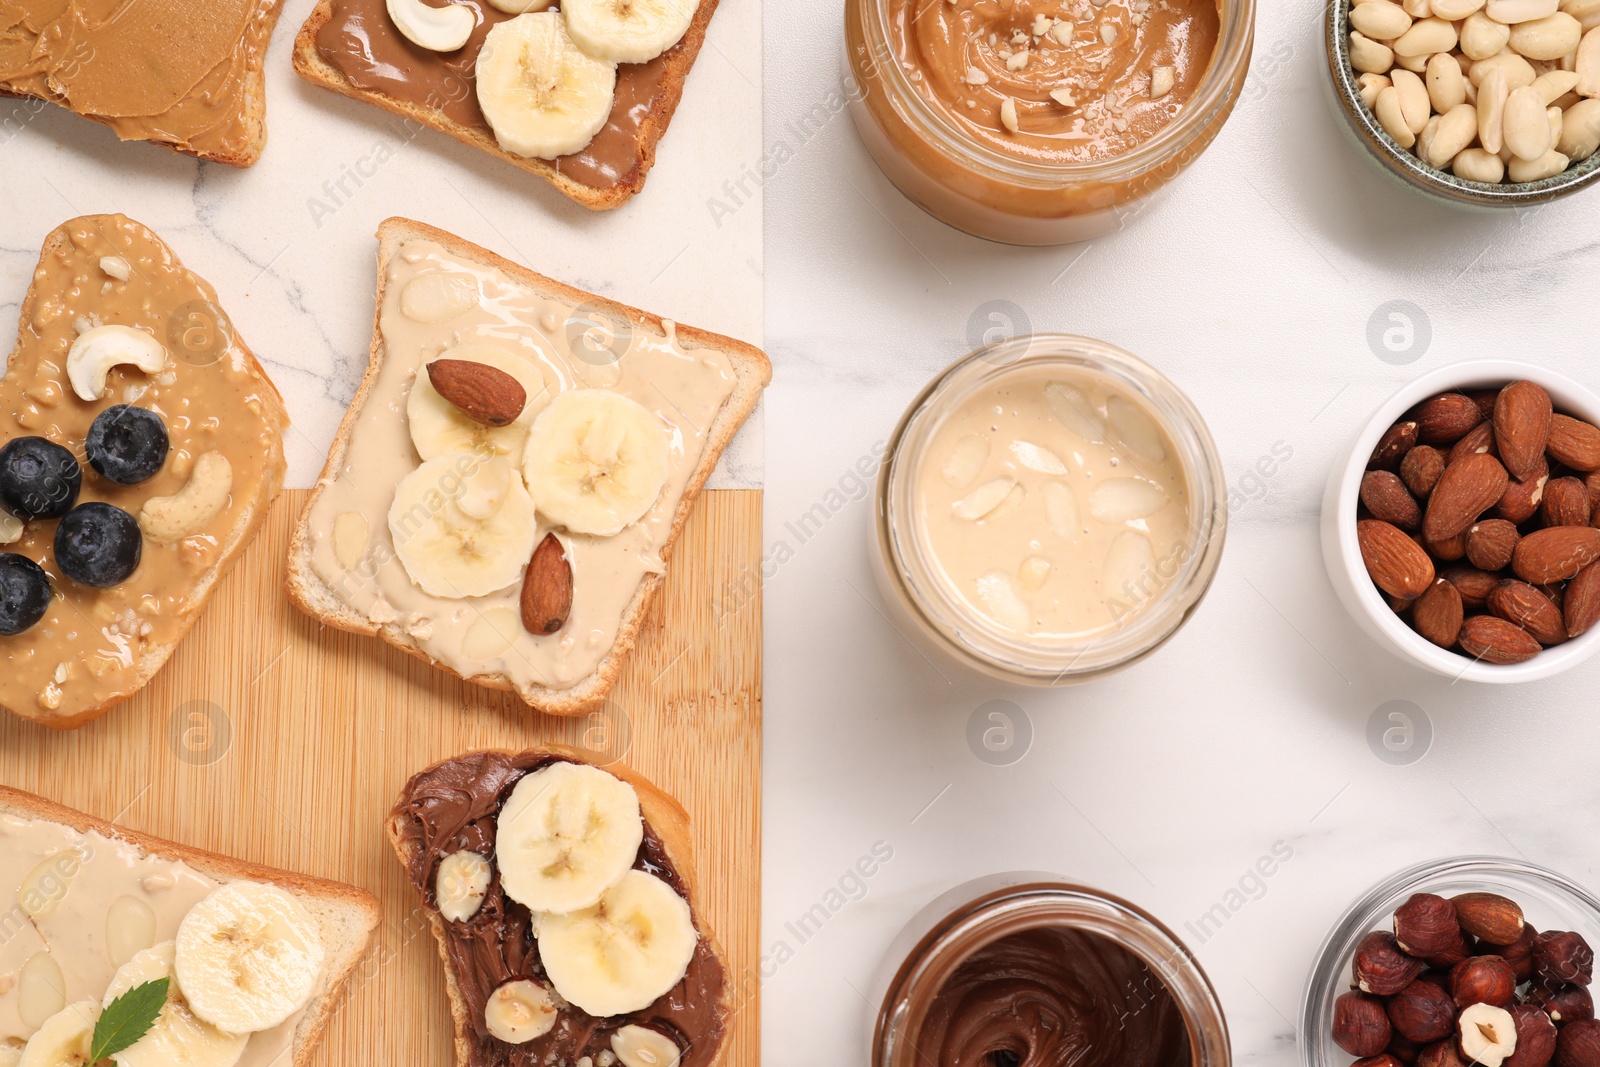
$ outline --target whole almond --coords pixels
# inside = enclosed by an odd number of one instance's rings
[[[1600,563],[1594,563],[1584,568],[1566,587],[1563,606],[1565,624],[1570,637],[1576,638],[1592,629],[1600,620]]]
[[[1499,390],[1476,390],[1469,394],[1470,397],[1479,408],[1483,421],[1492,422],[1494,411],[1498,401]]]
[[[1576,477],[1569,476],[1551,480],[1546,486],[1541,508],[1541,514],[1547,526],[1589,526],[1593,515],[1592,500],[1588,488]]]
[[[1424,638],[1443,648],[1452,648],[1456,645],[1464,619],[1464,604],[1459,592],[1451,583],[1439,578],[1415,603],[1412,617],[1413,625]]]
[[[1549,647],[1562,643],[1567,639],[1567,630],[1561,611],[1551,599],[1530,584],[1507,580],[1488,596],[1487,606],[1492,614],[1516,625],[1530,633],[1542,646]]]
[[[526,392],[522,384],[509,374],[494,367],[468,360],[440,359],[427,364],[428,377],[434,389],[447,401],[472,420],[484,425],[499,427],[509,425],[520,416],[526,405]]]
[[[1495,456],[1474,453],[1463,457],[1447,467],[1430,497],[1423,525],[1423,534],[1429,542],[1443,541],[1465,532],[1482,514],[1502,499],[1509,484],[1507,470]]]
[[[1458,393],[1450,393],[1435,397],[1423,404],[1418,410],[1416,418],[1418,425],[1418,439],[1420,443],[1433,445],[1452,444],[1459,440],[1482,421],[1482,415],[1476,403],[1468,397]]]
[[[1533,382],[1519,380],[1502,390],[1495,409],[1494,424],[1501,460],[1514,479],[1520,481],[1532,476],[1545,452],[1551,432],[1553,409],[1551,398],[1545,389]]]
[[[1532,584],[1548,584],[1573,578],[1582,570],[1600,559],[1600,528],[1563,526],[1539,530],[1525,536],[1519,543],[1513,557],[1512,567],[1517,576]]]
[[[1524,630],[1493,615],[1478,615],[1464,621],[1460,637],[1461,648],[1469,655],[1479,660],[1496,665],[1509,665],[1525,662],[1538,656],[1542,649],[1538,642]]]
[[[1503,519],[1487,519],[1474,524],[1467,533],[1466,548],[1467,557],[1474,566],[1486,571],[1499,571],[1510,565],[1516,545],[1522,536],[1515,525]]]
[[[526,570],[520,601],[522,623],[528,632],[540,635],[554,634],[564,627],[572,609],[574,593],[573,570],[560,540],[553,533],[546,535],[536,549]]]
[[[1417,598],[1432,586],[1435,575],[1434,564],[1425,551],[1403,531],[1389,523],[1374,519],[1358,521],[1358,542],[1369,574],[1380,589],[1396,597],[1408,600]]]
[[[1589,423],[1563,415],[1558,414],[1553,416],[1547,450],[1550,456],[1571,469],[1582,472],[1600,471],[1600,429]]]
[[[1507,897],[1485,892],[1470,892],[1452,898],[1461,928],[1467,933],[1496,946],[1512,945],[1520,938],[1524,927],[1524,919],[1521,907]]]
[[[1413,420],[1406,420],[1391,426],[1381,438],[1369,460],[1367,469],[1394,469],[1405,455],[1417,444],[1418,424]]]
[[[1465,559],[1467,552],[1467,535],[1464,531],[1459,534],[1441,541],[1422,541],[1423,547],[1434,559],[1441,562],[1452,563]]]
[[[1483,608],[1489,595],[1499,586],[1501,579],[1493,574],[1469,567],[1452,567],[1443,571],[1441,576],[1455,587],[1461,595],[1465,606],[1474,610]]]
[[[1493,427],[1490,423],[1484,422],[1475,427],[1453,445],[1447,456],[1447,465],[1468,454],[1477,453],[1498,454]]]
[[[1511,481],[1498,505],[1497,515],[1517,525],[1527,522],[1538,512],[1549,478],[1548,464],[1541,458],[1532,477],[1521,481]]]
[[[1400,476],[1416,499],[1426,500],[1433,491],[1447,464],[1444,453],[1432,446],[1420,445],[1407,452],[1400,463]]]
[[[1393,524],[1407,531],[1416,531],[1422,523],[1422,509],[1399,476],[1389,470],[1375,470],[1364,473],[1359,498],[1374,518]]]

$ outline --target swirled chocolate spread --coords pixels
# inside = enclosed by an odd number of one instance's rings
[[[466,1007],[473,1067],[570,1067],[586,1057],[597,1063],[616,1030],[631,1024],[648,1026],[674,1037],[683,1051],[680,1067],[707,1067],[714,1059],[727,1027],[724,968],[703,936],[682,982],[645,1010],[623,1016],[596,1018],[571,1005],[562,1006],[555,1027],[546,1035],[516,1046],[490,1036],[485,1023],[486,1002],[495,989],[513,979],[533,979],[548,987],[528,909],[503,894],[497,865],[481,908],[466,922],[444,921],[446,953]],[[436,908],[435,885],[440,860],[463,848],[494,860],[497,816],[517,782],[527,774],[561,760],[542,753],[509,754],[486,751],[447,761],[413,776],[394,812],[404,821],[399,835],[409,857],[409,877],[428,908]],[[688,900],[687,884],[673,866],[660,838],[648,824],[634,868],[660,878]]]
[[[1191,1062],[1190,1044],[1183,1016],[1167,987],[1135,954],[1098,935],[1062,928],[1042,928],[1007,936],[981,949],[960,964],[937,995],[914,1041],[918,1063],[933,1067],[1187,1067]]]
[[[485,0],[455,0],[475,13],[478,21],[465,46],[455,52],[441,53],[422,48],[404,37],[387,14],[385,0],[332,0],[330,17],[316,32],[317,53],[359,89],[381,94],[397,101],[433,109],[460,125],[493,132],[477,101],[475,74],[476,59],[491,28],[515,16],[500,11]],[[645,63],[618,65],[613,108],[606,126],[581,151],[551,161],[560,173],[583,185],[603,190],[631,181],[639,167],[641,127],[648,116],[664,107],[669,116],[682,82],[664,77],[683,49],[698,48],[698,35],[690,34],[668,51]]]

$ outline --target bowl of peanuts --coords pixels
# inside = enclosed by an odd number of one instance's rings
[[[1600,180],[1600,0],[1329,0],[1327,35],[1328,62],[1341,110],[1358,139],[1392,172],[1416,188],[1456,203],[1489,206],[1527,206],[1567,195]]]

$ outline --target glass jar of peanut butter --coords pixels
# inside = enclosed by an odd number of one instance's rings
[[[1209,146],[1232,111],[1248,71],[1253,42],[1255,0],[845,0],[846,75],[854,121],[876,162],[903,193],[941,221],[980,237],[1020,245],[1057,245],[1092,239],[1119,228]]]
[[[1170,639],[1198,607],[1220,564],[1227,524],[1226,484],[1215,443],[1194,404],[1167,377],[1129,353],[1100,341],[1058,333],[1012,338],[977,350],[945,370],[913,401],[890,440],[877,485],[873,563],[877,582],[898,625],[934,658],[1012,684],[1052,686],[1085,681],[1136,663]]]
[[[1191,951],[1163,924],[1143,910],[1116,897],[1044,874],[1020,872],[982,878],[948,891],[917,914],[896,939],[871,993],[877,1009],[870,1026],[871,1067],[944,1067],[969,1064],[1034,1066],[1067,1062],[1082,1067],[1230,1067],[1232,1050],[1220,1000]]]

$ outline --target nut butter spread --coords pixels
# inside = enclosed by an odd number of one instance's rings
[[[348,435],[348,447],[308,513],[311,568],[343,603],[375,624],[403,632],[433,659],[466,678],[501,674],[526,697],[541,687],[567,688],[594,672],[615,644],[627,608],[647,577],[665,572],[663,555],[683,496],[706,448],[708,431],[737,381],[728,357],[712,349],[684,350],[670,326],[664,338],[642,324],[586,327],[586,310],[540,295],[495,269],[461,259],[434,243],[414,239],[391,258],[377,326],[383,343],[382,367]],[[528,383],[524,420],[548,410],[553,397],[573,390],[601,390],[637,403],[666,440],[664,485],[642,516],[611,536],[560,532],[572,572],[573,600],[570,613],[558,632],[534,634],[525,629],[519,612],[520,580],[489,595],[449,598],[430,594],[414,581],[397,545],[390,519],[399,484],[419,468],[416,421],[408,418],[408,403],[425,363],[449,349],[489,346]],[[406,313],[407,297],[447,281],[461,300],[442,321],[422,322]],[[535,542],[554,530],[541,510]],[[340,532],[350,526],[360,531],[353,549]],[[522,463],[521,445],[512,445],[512,463]],[[596,343],[593,331],[612,331]]]
[[[1184,1067],[1192,1062],[1186,1026],[1174,998],[1157,976],[1135,954],[1097,935],[1063,928],[1043,928],[1005,936],[981,949],[961,963],[939,991],[913,1041],[917,1063],[937,1067]]]
[[[129,843],[95,831],[83,832],[46,820],[0,815],[0,1051],[23,1044],[45,1020],[68,1004],[86,1000],[100,1002],[118,968],[138,952],[174,938],[184,916],[220,883],[179,861],[148,855]],[[242,1067],[267,1067],[286,1058],[304,1014],[303,1008],[278,1026],[252,1035],[239,1062]]]
[[[683,1051],[680,1067],[706,1067],[714,1061],[726,1028],[725,973],[708,940],[702,936],[682,982],[648,1008],[630,1015],[599,1019],[569,1005],[560,1008],[558,1021],[548,1033],[518,1046],[491,1037],[485,1025],[485,1008],[491,993],[508,981],[544,977],[530,912],[502,892],[498,864],[481,907],[467,922],[444,922],[447,952],[471,1029],[471,1067],[540,1067],[544,1065],[613,1062],[610,1040],[615,1031],[630,1025],[643,1025],[672,1036]],[[445,762],[414,777],[407,785],[395,813],[404,820],[399,839],[410,854],[409,878],[428,906],[437,907],[435,887],[442,858],[463,849],[488,857],[495,856],[496,818],[520,778],[560,760],[554,755],[480,753]],[[634,868],[658,877],[688,900],[687,886],[648,823]]]
[[[963,132],[992,150],[1040,163],[1085,163],[1121,155],[1150,139],[1177,115],[1203,81],[1217,43],[1221,23],[1215,0],[888,0],[893,52],[927,102]]]
[[[259,97],[266,49],[277,14],[277,3],[249,0],[0,0],[0,90],[49,100],[111,127],[122,140],[154,140],[186,151],[237,163],[252,162],[261,138]]]
[[[282,434],[289,424],[280,397],[223,319],[211,286],[184,266],[154,232],[121,215],[96,215],[70,220],[48,240],[20,314],[18,342],[0,384],[0,445],[25,435],[45,437],[84,459],[86,436],[97,415],[114,404],[131,404],[157,413],[165,423],[172,447],[160,472],[141,485],[117,485],[84,466],[80,501],[105,501],[137,517],[146,501],[183,491],[198,457],[218,451],[232,464],[232,493],[227,505],[201,529],[171,544],[144,537],[142,558],[131,578],[109,589],[91,588],[64,577],[54,558],[55,521],[28,521],[19,540],[0,549],[23,555],[44,567],[54,594],[40,623],[16,636],[0,637],[0,704],[26,716],[64,723],[133,694],[161,664],[149,656],[176,643],[196,620],[209,593],[213,569],[230,562],[250,530],[249,519],[276,494],[284,469]],[[104,324],[131,327],[151,334],[167,351],[164,369],[152,376],[125,364],[110,369],[107,396],[93,403],[79,399],[66,375],[66,357],[79,333]]]
[[[417,46],[400,33],[387,13],[385,0],[332,0],[331,16],[315,35],[318,54],[357,87],[403,103],[434,110],[460,125],[493,132],[480,107],[475,89],[475,67],[478,55],[491,28],[516,16],[500,11],[484,0],[454,0],[477,16],[475,26],[465,46],[454,52],[441,53]],[[639,167],[640,129],[646,118],[656,110],[666,89],[663,76],[686,42],[682,41],[648,63],[622,63],[617,70],[613,109],[608,122],[583,150],[551,161],[560,173],[583,185],[604,190],[629,182]]]

